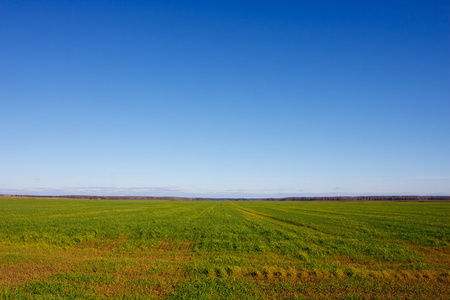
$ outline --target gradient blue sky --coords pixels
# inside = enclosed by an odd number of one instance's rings
[[[0,193],[35,194],[170,195],[174,196],[235,197],[371,194],[450,194],[450,7],[447,1],[36,1],[3,1],[0,6]]]

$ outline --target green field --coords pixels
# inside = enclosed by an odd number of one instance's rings
[[[4,199],[0,200],[0,299],[94,299],[103,298],[126,299],[430,299],[450,299],[450,202],[250,202],[126,201],[39,199]]]

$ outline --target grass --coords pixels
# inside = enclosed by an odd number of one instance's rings
[[[0,199],[0,298],[7,299],[275,299],[450,299],[450,202],[220,202],[67,200],[57,199]]]

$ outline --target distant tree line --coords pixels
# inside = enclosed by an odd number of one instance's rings
[[[4,197],[18,197],[41,198],[87,199],[96,200],[153,200],[176,201],[348,201],[416,201],[450,201],[450,196],[416,196],[412,195],[396,196],[340,196],[318,197],[295,197],[273,198],[201,198],[179,197],[172,197],[136,196],[103,196],[81,195],[40,196],[34,195],[0,195]]]

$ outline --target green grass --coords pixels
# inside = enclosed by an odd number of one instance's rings
[[[450,299],[450,202],[230,202],[130,201],[40,199],[4,199],[0,200],[0,299],[94,299],[103,298],[126,299],[387,299]]]

